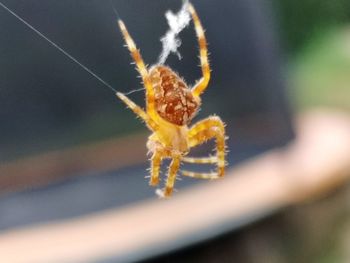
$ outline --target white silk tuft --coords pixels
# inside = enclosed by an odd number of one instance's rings
[[[158,64],[164,64],[170,53],[175,53],[181,60],[181,56],[178,49],[181,45],[181,41],[178,35],[185,27],[187,27],[191,20],[190,14],[188,10],[188,1],[184,1],[182,6],[180,10],[175,14],[170,10],[165,13],[165,16],[168,22],[169,28],[165,35],[161,37],[160,42],[161,40],[163,48],[162,52],[159,57]]]

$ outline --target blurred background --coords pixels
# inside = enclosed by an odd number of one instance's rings
[[[113,92],[61,53],[4,9],[0,8],[0,234],[13,230],[82,217],[112,209],[123,209],[145,200],[158,201],[144,178],[147,173],[146,139],[148,132],[144,126],[115,96]],[[210,85],[203,97],[202,109],[193,122],[212,114],[218,114],[227,124],[230,169],[272,150],[285,147],[297,138],[294,120],[299,114],[315,107],[325,106],[348,113],[350,108],[350,2],[345,0],[320,1],[310,0],[300,1],[284,0],[262,1],[256,0],[194,1],[194,5],[204,26],[209,44],[212,77]],[[347,183],[337,190],[326,194],[319,200],[276,210],[257,212],[256,222],[244,227],[232,227],[214,235],[207,234],[179,250],[158,251],[142,259],[154,262],[350,262],[350,189]],[[117,19],[110,1],[3,1],[4,4],[119,91],[125,92],[142,87],[116,23]],[[169,29],[164,14],[166,10],[178,11],[183,2],[172,0],[162,1],[116,0],[113,2],[139,48],[146,63],[150,65],[155,64],[161,51],[160,37]],[[182,56],[181,61],[174,55],[169,56],[167,63],[191,85],[201,76],[198,57],[198,47],[192,23],[180,35],[182,45],[179,50]],[[181,192],[203,182],[185,178],[175,186]],[[129,95],[137,104],[144,106],[144,95],[142,91]],[[209,143],[194,152],[205,157],[215,144]],[[116,258],[101,256],[101,262],[116,262]]]

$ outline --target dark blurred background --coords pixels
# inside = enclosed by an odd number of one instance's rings
[[[0,120],[2,124],[0,158],[6,160],[32,153],[65,147],[97,139],[145,130],[140,122],[135,121],[131,112],[125,109],[110,90],[42,39],[5,11],[1,9],[1,75],[1,112]],[[281,144],[291,136],[291,129],[288,119],[289,108],[284,93],[285,84],[281,74],[280,54],[274,33],[274,19],[269,5],[252,1],[222,1],[220,9],[212,1],[203,1],[195,4],[206,28],[213,74],[209,88],[203,97],[204,103],[198,119],[215,113],[232,122],[227,129],[234,129],[241,138],[236,141],[253,144]],[[54,2],[32,1],[4,1],[16,12],[35,27],[100,76],[118,90],[126,92],[142,86],[126,49],[116,23],[116,18],[109,1],[60,1]],[[144,60],[151,65],[156,62],[161,51],[160,37],[165,33],[168,27],[164,14],[167,9],[176,11],[181,7],[181,1],[151,1],[145,7],[142,1],[116,1],[115,5],[141,50]],[[180,49],[183,58],[180,62],[175,54],[170,56],[167,63],[182,75],[189,84],[193,84],[200,76],[201,72],[198,66],[198,47],[192,25],[181,33],[182,45]],[[144,93],[130,95],[140,105],[144,104]],[[260,128],[266,129],[262,138],[252,126],[259,123]]]
[[[326,105],[350,110],[350,2],[345,0],[321,1],[310,0],[300,1],[285,0],[263,1],[255,0],[193,1],[194,5],[205,28],[209,46],[212,75],[210,85],[203,97],[203,107],[195,121],[215,113],[222,117],[227,124],[230,154],[228,158],[231,166],[267,150],[287,144],[294,136],[292,114],[314,106]],[[4,10],[0,8],[0,165],[40,154],[128,135],[147,132],[143,124],[120,102],[110,90]],[[236,262],[347,262],[348,239],[339,235],[337,224],[348,231],[349,226],[344,218],[348,218],[348,189],[317,204],[287,210],[250,227],[184,251],[157,259],[161,262],[191,262],[198,260],[209,262],[233,262],[222,259],[238,258]],[[142,87],[129,54],[124,45],[110,1],[8,1],[2,2],[119,91],[125,92]],[[148,165],[146,155],[144,163],[118,170],[110,170],[106,172],[90,171],[86,177],[75,177],[47,186],[4,195],[0,199],[0,230],[24,225],[80,215],[126,204],[154,196],[143,178],[143,171]],[[183,3],[173,0],[162,1],[116,0],[112,3],[117,9],[142,53],[145,62],[151,65],[156,62],[161,50],[160,38],[168,28],[164,14],[167,9],[177,11]],[[197,44],[192,24],[180,34],[182,45],[179,50],[183,58],[180,62],[174,54],[166,60],[191,86],[200,76]],[[312,231],[304,233],[312,225],[313,219],[321,220],[326,217],[328,221],[319,223],[324,232]],[[138,105],[144,105],[143,91],[129,95]],[[125,184],[138,190],[131,196],[125,189]],[[192,181],[178,184],[185,186],[192,185]],[[212,255],[221,255],[220,260]],[[75,202],[66,202],[69,198]]]
[[[0,104],[2,108],[0,119],[2,123],[0,157],[3,162],[54,150],[59,150],[108,138],[114,138],[140,132],[145,133],[146,129],[140,121],[136,120],[134,114],[123,105],[110,90],[44,40],[35,34],[7,12],[1,8],[1,35],[2,70]],[[212,74],[210,86],[203,96],[203,108],[193,122],[212,114],[217,114],[227,123],[228,147],[233,149],[227,158],[231,166],[240,161],[277,146],[285,145],[293,136],[289,104],[287,98],[279,46],[276,41],[274,17],[271,4],[253,1],[223,1],[218,9],[216,3],[209,1],[194,2],[205,27],[209,45]],[[118,90],[125,92],[142,87],[129,54],[116,24],[117,18],[109,1],[65,1],[53,2],[31,1],[4,2],[22,17]],[[153,193],[139,176],[148,165],[146,155],[144,165],[120,171],[108,171],[105,178],[97,171],[87,171],[98,177],[81,182],[62,182],[68,184],[81,185],[78,192],[70,193],[74,200],[80,192],[85,212],[105,208],[113,204],[124,204],[142,197],[152,197]],[[115,1],[114,4],[140,49],[146,64],[155,64],[161,51],[160,37],[167,31],[168,25],[164,15],[166,10],[180,10],[182,1],[153,1],[144,6],[143,1]],[[192,24],[181,33],[182,45],[180,49],[183,59],[179,60],[176,55],[170,55],[167,61],[190,85],[201,77],[198,44]],[[33,202],[33,208],[27,210],[42,210],[39,214],[30,212],[20,220],[7,214],[4,226],[35,221],[43,214],[43,218],[55,218],[79,213],[81,205],[67,205],[60,211],[48,207],[46,213],[37,202]],[[99,203],[92,205],[96,197],[90,193],[97,188],[106,190],[106,179],[114,189],[138,179],[136,186],[139,196],[121,190],[111,190],[110,195],[105,194]],[[46,199],[54,196],[55,188],[45,194],[27,193],[13,197],[27,200],[26,194]],[[144,105],[144,93],[140,92],[129,96],[140,105]],[[57,188],[56,195],[62,195],[66,188]],[[185,180],[177,186],[193,184],[191,180]],[[58,205],[62,200],[53,198]],[[66,169],[58,168],[64,174]],[[125,149],[115,149],[120,152]]]

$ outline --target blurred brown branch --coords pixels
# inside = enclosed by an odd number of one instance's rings
[[[151,251],[158,247],[171,246],[177,240],[184,240],[177,247],[185,246],[194,237],[225,222],[238,226],[237,222],[247,222],[247,218],[259,212],[276,209],[324,195],[350,179],[350,117],[341,113],[326,111],[315,111],[301,115],[296,121],[297,133],[297,140],[284,149],[274,150],[245,163],[229,171],[226,178],[215,183],[199,185],[182,191],[169,201],[148,200],[120,209],[113,209],[82,217],[40,226],[10,230],[0,234],[1,262],[41,262],[84,261],[109,256],[122,257],[128,255],[139,256],[146,251]],[[163,220],[165,214],[168,220]]]
[[[8,163],[0,164],[0,195],[9,192],[22,190],[26,188],[37,187],[89,171],[96,171],[109,170],[136,164],[144,162],[146,151],[145,147],[138,147],[145,143],[146,135],[141,134],[132,136],[113,139],[93,144],[81,146],[64,150],[51,152],[27,158],[12,161]]]

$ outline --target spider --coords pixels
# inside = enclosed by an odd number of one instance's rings
[[[148,69],[143,61],[141,55],[122,20],[117,20],[127,46],[136,65],[138,71],[141,76],[146,92],[146,111],[137,105],[122,93],[117,92],[117,96],[137,115],[144,121],[149,129],[153,132],[148,139],[147,146],[150,154],[152,152],[149,184],[156,187],[159,183],[160,168],[163,158],[172,158],[168,171],[168,174],[164,190],[157,189],[156,193],[161,197],[170,197],[172,193],[181,161],[189,163],[206,164],[217,164],[216,172],[203,173],[181,170],[182,175],[194,178],[207,179],[216,179],[224,177],[225,169],[225,125],[221,119],[217,116],[211,116],[198,122],[190,127],[188,126],[193,118],[197,113],[201,103],[200,95],[204,92],[207,87],[210,77],[210,70],[206,40],[202,26],[198,16],[193,6],[189,2],[187,8],[192,17],[199,45],[201,68],[203,76],[192,88],[188,87],[183,79],[168,66],[161,64],[156,64]],[[216,138],[216,156],[202,157],[203,158],[186,157],[192,147],[196,146],[203,143],[212,138]]]

